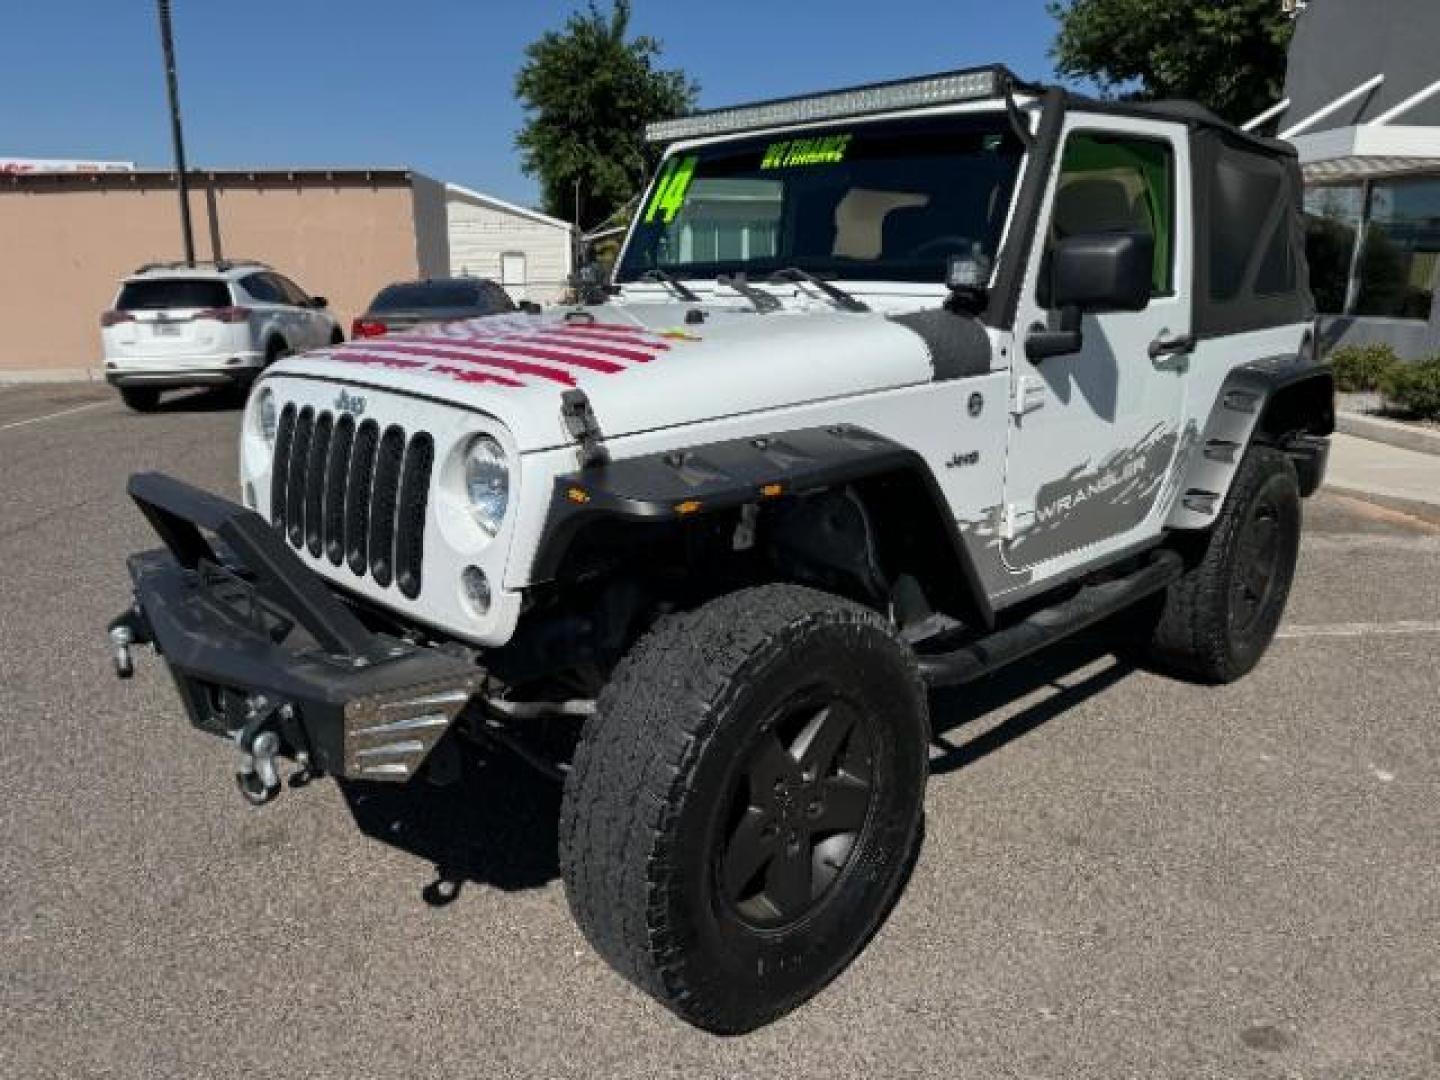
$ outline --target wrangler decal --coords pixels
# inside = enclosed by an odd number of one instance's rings
[[[1135,445],[1113,453],[1093,467],[1086,461],[1059,479],[1042,485],[1037,494],[1033,522],[1006,546],[1007,560],[1013,565],[1031,565],[1124,533],[1141,524],[1154,506],[1165,481],[1179,440],[1178,430],[1157,423]]]

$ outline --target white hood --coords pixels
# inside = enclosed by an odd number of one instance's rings
[[[929,352],[919,335],[877,313],[785,310],[766,314],[709,308],[702,323],[685,322],[694,304],[653,303],[563,309],[536,315],[518,314],[418,327],[405,333],[355,341],[283,360],[274,372],[388,389],[449,401],[490,414],[510,429],[522,453],[571,443],[561,417],[561,394],[574,387],[584,391],[606,438],[925,382],[933,377]]]

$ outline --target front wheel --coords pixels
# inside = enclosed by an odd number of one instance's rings
[[[690,1023],[730,1035],[760,1027],[809,999],[844,969],[874,933],[898,897],[918,846],[927,762],[928,705],[913,654],[878,615],[853,603],[807,589],[774,584],[742,591],[662,622],[623,659],[584,733],[566,787],[561,823],[561,861],[569,904],[589,942],[617,970]]]
[[[1298,482],[1293,464],[1283,452],[1266,446],[1252,446],[1243,458],[1218,519],[1206,537],[1193,567],[1165,593],[1154,616],[1148,642],[1148,658],[1160,669],[1207,683],[1229,683],[1251,671],[1271,644],[1283,615],[1297,565],[1302,514]]]

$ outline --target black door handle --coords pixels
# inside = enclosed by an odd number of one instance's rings
[[[1158,337],[1149,344],[1148,352],[1151,359],[1157,359],[1163,355],[1180,354],[1188,354],[1194,350],[1196,342],[1194,335],[1187,334],[1171,338]]]

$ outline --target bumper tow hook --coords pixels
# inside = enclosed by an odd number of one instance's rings
[[[237,785],[245,800],[256,807],[266,804],[277,796],[281,788],[276,756],[280,748],[280,738],[274,731],[264,730],[255,735],[251,742],[249,752],[242,750],[240,770],[236,774]]]
[[[128,679],[133,676],[134,666],[131,647],[134,642],[134,634],[128,626],[116,625],[110,629],[109,635],[117,678]]]

